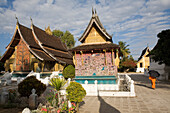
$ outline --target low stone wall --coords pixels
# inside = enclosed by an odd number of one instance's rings
[[[118,75],[118,80],[117,84],[97,84],[97,80],[95,80],[95,84],[88,84],[88,81],[85,81],[85,84],[82,84],[83,88],[85,89],[87,94],[85,95],[88,96],[108,96],[123,97],[134,97],[136,96],[135,91],[134,85],[134,81],[132,80],[131,79],[127,74],[123,75]],[[125,80],[127,84],[128,91],[121,91],[119,90],[120,84],[120,80]]]

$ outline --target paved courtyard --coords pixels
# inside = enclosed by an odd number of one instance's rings
[[[148,77],[145,76],[141,74],[134,74],[129,76],[135,81],[135,91],[137,96],[135,97],[90,97],[85,97],[84,102],[81,103],[80,109],[80,113],[170,113],[170,81],[168,82],[162,81],[158,81],[156,85],[156,89],[155,90],[151,89],[151,84],[148,78]],[[0,113],[22,113],[20,112],[24,109],[11,108],[13,109],[4,109],[0,108]]]
[[[151,84],[148,78],[148,77],[145,76],[140,74],[137,75],[133,74],[135,75],[130,75],[131,77],[135,82],[135,91],[137,96],[135,97],[85,97],[84,102],[81,104],[80,109],[80,113],[170,113],[170,82],[157,81],[156,88],[155,90],[151,89]]]

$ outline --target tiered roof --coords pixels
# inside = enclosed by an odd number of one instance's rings
[[[92,16],[88,25],[81,37],[80,36],[79,40],[82,44],[78,46],[71,49],[69,50],[74,51],[81,51],[96,50],[106,49],[107,50],[115,49],[119,49],[119,46],[113,43],[112,38],[112,36],[108,34],[100,21],[96,11],[96,9],[94,13],[93,8],[92,11]],[[107,42],[101,42],[89,43],[85,43],[85,41],[89,33],[93,26],[94,27],[101,33],[101,35],[105,37],[106,41]]]
[[[45,31],[39,28],[32,24],[31,27],[31,29],[26,27],[22,25],[17,21],[15,32],[11,41],[7,47],[6,48],[7,50],[1,58],[1,61],[4,62],[11,57],[11,56],[15,50],[15,45],[16,47],[19,42],[21,38],[25,44],[28,48],[31,53],[37,58],[42,61],[50,61],[54,62],[56,61],[60,63],[67,64],[73,64],[72,59],[72,54],[69,52],[68,51],[65,44],[61,42],[60,38],[58,38],[52,35],[47,34]]]
[[[100,21],[96,11],[95,9],[95,14],[92,8],[92,16],[88,25],[86,29],[82,35],[79,39],[79,41],[83,43],[88,34],[92,27],[92,26],[96,25],[94,26],[98,26],[97,27],[102,34],[106,37],[107,41],[113,42],[112,41],[112,36],[108,34]]]

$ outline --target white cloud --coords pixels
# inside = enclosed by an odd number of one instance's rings
[[[7,0],[0,0],[0,6],[8,5],[7,4]]]
[[[95,0],[81,0],[83,1],[77,0],[30,0],[24,1],[26,0],[15,0],[12,4],[12,8],[1,7],[1,4],[6,5],[8,0],[0,0],[0,34],[5,33],[12,33],[14,32],[16,20],[15,19],[15,13],[19,19],[19,22],[29,27],[31,23],[30,20],[30,16],[33,20],[33,23],[43,29],[49,25],[52,30],[59,29],[63,31],[68,30],[76,37],[80,37],[86,28],[91,17],[91,12],[92,6],[97,9],[97,13],[101,21],[106,28],[109,34],[114,34],[113,37],[115,42],[122,40],[127,42],[127,44],[130,44],[130,48],[132,52],[132,54],[140,56],[141,52],[146,46],[146,38],[149,42],[152,48],[157,41],[156,36],[161,30],[170,28],[170,13],[164,12],[164,10],[170,8],[170,0],[148,0],[150,1],[139,0],[133,1],[135,0],[98,0],[97,4]],[[81,44],[76,39],[76,45]],[[138,48],[138,51],[135,49]]]

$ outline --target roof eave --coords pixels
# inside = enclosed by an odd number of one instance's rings
[[[100,31],[100,33],[101,31],[103,35],[107,37],[107,38],[111,40],[113,38],[105,31],[106,32],[102,31],[106,29],[102,28],[101,29],[100,23],[98,23],[96,19],[94,18],[96,17],[92,17],[86,29],[82,35],[79,39],[79,40],[81,43],[84,39],[86,35],[87,37],[87,34],[92,26],[94,22],[96,24]]]
[[[64,62],[60,60],[59,61],[56,57],[55,59],[55,56],[50,53],[50,52],[45,49],[40,41],[36,35],[34,30],[34,25],[32,25],[33,27],[31,27],[33,35],[36,39],[37,40],[39,45],[45,53],[46,53],[52,58],[61,63],[66,64],[66,62]]]
[[[23,37],[20,30],[19,25],[18,27],[18,31],[20,36],[25,43],[27,47],[36,57],[42,61],[45,60],[43,58],[39,57],[36,53],[32,51],[28,44]]]

